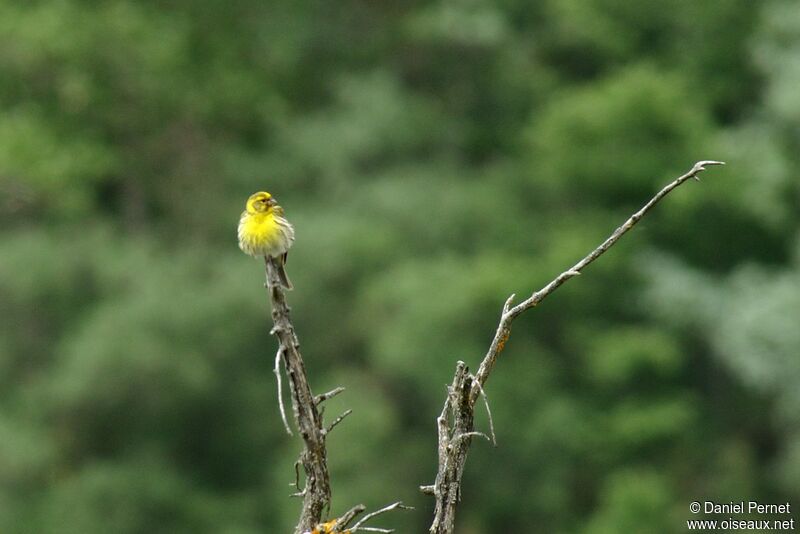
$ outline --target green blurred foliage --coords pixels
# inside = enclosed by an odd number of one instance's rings
[[[678,2],[476,0],[398,3],[237,0],[233,2],[48,0],[25,3],[0,0],[0,436],[0,531],[4,533],[288,532],[299,505],[288,497],[300,443],[285,436],[278,414],[262,265],[237,251],[234,229],[247,194],[264,188],[276,194],[298,231],[288,266],[297,289],[289,295],[314,389],[349,388],[328,405],[328,420],[349,407],[355,412],[329,439],[335,515],[360,501],[372,508],[400,499],[418,508],[376,521],[404,532],[425,531],[432,503],[415,489],[434,480],[436,418],[457,359],[475,367],[486,349],[507,294],[527,295],[580,258],[666,182],[702,158],[728,161],[675,192],[603,259],[519,321],[487,388],[499,442],[496,450],[476,440],[467,467],[458,532],[683,532],[691,500],[800,500],[800,247],[798,168],[800,164],[800,7],[789,0]]]

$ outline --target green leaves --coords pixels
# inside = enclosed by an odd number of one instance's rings
[[[529,136],[532,148],[532,175],[556,184],[566,184],[573,195],[591,194],[596,201],[627,202],[644,198],[672,174],[679,172],[676,162],[702,160],[702,143],[709,130],[708,120],[698,102],[692,97],[681,76],[647,65],[640,65],[613,72],[607,79],[558,94],[544,110],[532,118]]]

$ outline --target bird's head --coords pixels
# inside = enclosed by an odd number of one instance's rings
[[[270,193],[261,191],[251,195],[248,199],[246,205],[246,211],[251,214],[268,212],[271,208],[277,205],[277,203]]]

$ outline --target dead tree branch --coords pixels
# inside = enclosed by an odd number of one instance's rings
[[[400,502],[396,502],[373,512],[367,514],[362,518],[348,530],[351,534],[360,531],[384,532],[386,533],[393,532],[393,530],[373,527],[367,527],[363,526],[366,522],[379,515],[397,509],[408,510],[412,510],[414,507],[407,506]]]
[[[295,485],[298,491],[294,496],[303,497],[302,511],[294,534],[322,534],[343,532],[354,533],[360,531],[383,532],[394,532],[390,529],[361,526],[369,519],[392,510],[410,508],[398,502],[366,515],[350,529],[343,530],[358,515],[367,509],[362,505],[356,506],[339,518],[320,524],[323,513],[330,508],[331,490],[327,461],[326,438],[352,411],[348,409],[325,427],[322,414],[322,403],[344,391],[342,386],[320,395],[314,396],[308,381],[298,339],[293,326],[275,259],[265,257],[266,283],[272,307],[273,326],[271,333],[277,336],[279,343],[274,369],[277,379],[280,412],[287,431],[291,436],[291,431],[286,420],[282,398],[279,362],[283,362],[288,377],[295,423],[303,440],[304,448],[295,467]],[[300,488],[298,464],[302,465],[305,473],[305,486]]]
[[[463,471],[472,437],[481,434],[474,431],[474,411],[476,402],[510,336],[512,321],[525,311],[537,305],[568,280],[581,274],[582,270],[608,250],[662,199],[681,184],[692,178],[699,180],[698,175],[707,166],[725,164],[718,161],[699,161],[687,172],[666,186],[639,210],[632,215],[601,244],[573,266],[560,274],[545,286],[512,308],[514,294],[508,298],[503,307],[499,324],[488,350],[475,375],[470,374],[464,362],[458,361],[452,385],[449,388],[441,415],[437,418],[438,436],[438,470],[434,485],[420,486],[422,493],[434,495],[435,500],[434,520],[429,530],[430,534],[452,534],[455,527],[455,515],[460,496]]]
[[[302,534],[354,534],[357,532],[376,532],[388,534],[394,532],[394,530],[385,528],[362,526],[368,521],[377,516],[396,509],[405,510],[411,510],[414,508],[405,505],[401,502],[396,502],[383,508],[367,514],[351,527],[347,527],[357,516],[366,511],[366,507],[362,504],[356,505],[346,512],[340,517],[317,525],[311,530]]]
[[[294,419],[304,444],[304,448],[299,459],[305,473],[305,484],[301,490],[298,486],[299,493],[303,498],[302,511],[294,533],[299,534],[310,530],[319,523],[324,511],[330,506],[331,492],[325,440],[327,433],[321,416],[317,408],[318,402],[313,394],[307,377],[298,339],[293,326],[278,272],[278,266],[273,258],[266,258],[266,272],[267,286],[272,308],[272,317],[274,325],[271,332],[276,336],[279,342],[278,356],[282,358],[289,381]]]

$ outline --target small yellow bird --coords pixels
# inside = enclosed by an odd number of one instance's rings
[[[294,227],[284,218],[284,211],[269,192],[260,191],[251,195],[246,202],[245,210],[241,215],[238,227],[238,236],[239,246],[245,253],[254,257],[273,257],[279,260],[279,274],[282,286],[290,291],[293,287],[285,271],[285,265],[288,251],[294,241]]]

